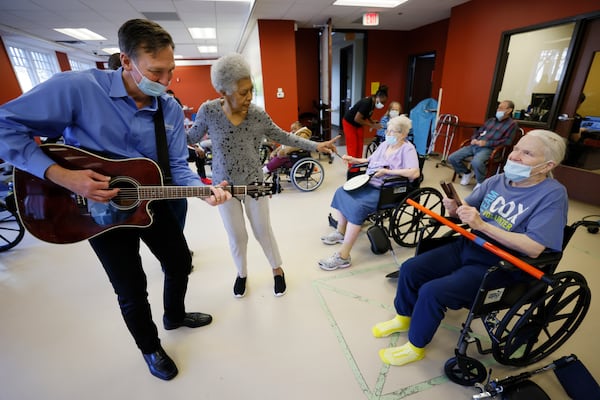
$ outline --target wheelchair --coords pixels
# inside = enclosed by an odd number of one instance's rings
[[[1,183],[0,195],[0,253],[11,249],[17,245],[23,238],[25,234],[25,229],[21,222],[20,218],[18,217],[15,199],[12,190],[12,180],[7,183]]]
[[[320,187],[324,180],[325,173],[322,165],[318,160],[314,159],[309,151],[301,150],[290,152],[288,162],[276,170],[271,172],[266,180],[272,180],[274,193],[279,193],[283,190],[281,182],[285,180],[292,183],[293,186],[300,191],[307,192],[313,191]]]
[[[591,294],[585,278],[579,273],[571,271],[555,272],[562,256],[562,252],[544,253],[536,259],[523,258],[522,260],[545,273],[540,280],[528,275],[522,279],[499,287],[493,275],[502,270],[515,270],[515,266],[505,260],[489,268],[485,275],[473,304],[469,307],[469,313],[460,333],[454,357],[447,360],[443,371],[452,382],[465,386],[470,386],[483,382],[487,377],[487,370],[481,362],[467,355],[467,347],[474,342],[478,352],[483,355],[491,353],[499,364],[521,367],[536,363],[551,354],[569,339],[582,322],[590,307]],[[452,232],[436,238],[426,238],[420,242],[416,250],[416,255],[458,239]],[[578,226],[586,226],[590,233],[597,232],[598,222],[582,220],[564,228],[563,252]],[[484,328],[490,338],[491,344],[485,348],[481,341],[472,331],[471,324],[477,318],[481,319]],[[388,277],[398,276],[394,273],[389,273]]]
[[[367,220],[373,224],[368,233],[371,241],[371,251],[376,254],[382,254],[391,249],[389,238],[393,239],[398,245],[405,247],[416,247],[420,239],[433,237],[441,226],[433,224],[430,217],[408,204],[405,200],[409,198],[429,209],[441,215],[445,212],[440,191],[430,187],[420,188],[423,178],[422,171],[426,157],[419,154],[419,161],[420,177],[412,183],[406,177],[393,177],[385,179],[383,184],[380,188],[380,195],[376,211],[368,216]],[[350,166],[347,173],[347,180],[366,172],[368,163]],[[337,223],[330,214],[329,223],[332,227],[337,228]]]
[[[365,158],[367,158],[374,153],[377,148],[385,139],[384,137],[377,135],[376,134],[372,141],[368,144],[365,150]]]

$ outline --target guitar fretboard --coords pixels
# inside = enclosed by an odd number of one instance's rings
[[[202,198],[211,196],[213,194],[209,186],[140,186],[134,189],[121,189],[121,194],[125,190],[134,190],[138,193],[136,197],[140,200],[176,199],[180,199],[188,197],[198,197]],[[222,189],[228,191],[234,196],[244,196],[249,194],[253,191],[251,186],[223,186]],[[263,193],[259,193],[263,195],[268,192],[265,188]],[[257,189],[253,190],[258,193]]]
[[[124,190],[134,190],[138,193],[136,197],[140,200],[173,199],[193,197],[205,198],[211,196],[212,194],[210,187],[200,186],[196,187],[192,186],[140,186],[135,189],[121,189],[121,193]],[[247,186],[226,186],[221,189],[231,192],[235,196],[239,196],[248,194]]]

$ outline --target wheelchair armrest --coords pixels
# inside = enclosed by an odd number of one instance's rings
[[[521,256],[519,258],[526,263],[539,269],[544,270],[546,265],[553,264],[555,267],[559,263],[562,257],[563,252],[547,252],[542,254],[536,258]],[[514,265],[507,261],[503,260],[498,264],[503,268],[511,270],[518,269]],[[553,271],[545,271],[549,273],[553,273]]]
[[[392,176],[394,177],[389,177],[384,179],[383,181],[382,188],[384,187],[395,186],[401,184],[407,183],[409,182],[408,178],[401,176]]]
[[[366,163],[352,164],[348,166],[347,174],[346,175],[346,179],[348,180],[356,176],[366,173],[367,168],[368,166],[368,162]]]
[[[363,168],[368,166],[368,162],[365,163],[351,164],[347,167],[350,168]]]

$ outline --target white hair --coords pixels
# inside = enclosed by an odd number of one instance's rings
[[[408,134],[412,126],[412,121],[405,115],[400,115],[390,119],[387,126],[393,130],[402,132]]]
[[[566,151],[566,140],[562,137],[554,132],[548,130],[536,129],[528,132],[527,136],[535,137],[542,141],[544,145],[544,153],[545,161],[553,161],[557,166],[564,159]]]

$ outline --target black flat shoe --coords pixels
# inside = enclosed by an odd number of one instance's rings
[[[165,330],[171,330],[176,329],[182,326],[191,328],[195,328],[207,325],[212,322],[212,316],[208,314],[197,312],[190,313],[186,313],[184,319],[178,322],[174,322],[170,321],[165,317],[163,317],[163,322]]]
[[[286,287],[285,276],[284,274],[280,275],[275,275],[274,278],[274,294],[277,298],[284,295],[286,291]]]
[[[233,290],[234,294],[235,297],[240,298],[245,296],[246,290],[246,283],[247,277],[242,278],[238,276],[237,276],[235,281]]]
[[[147,354],[143,354],[144,359],[146,362],[152,375],[164,380],[171,380],[178,374],[178,370],[174,362],[166,353],[161,346],[158,350],[153,353]]]

